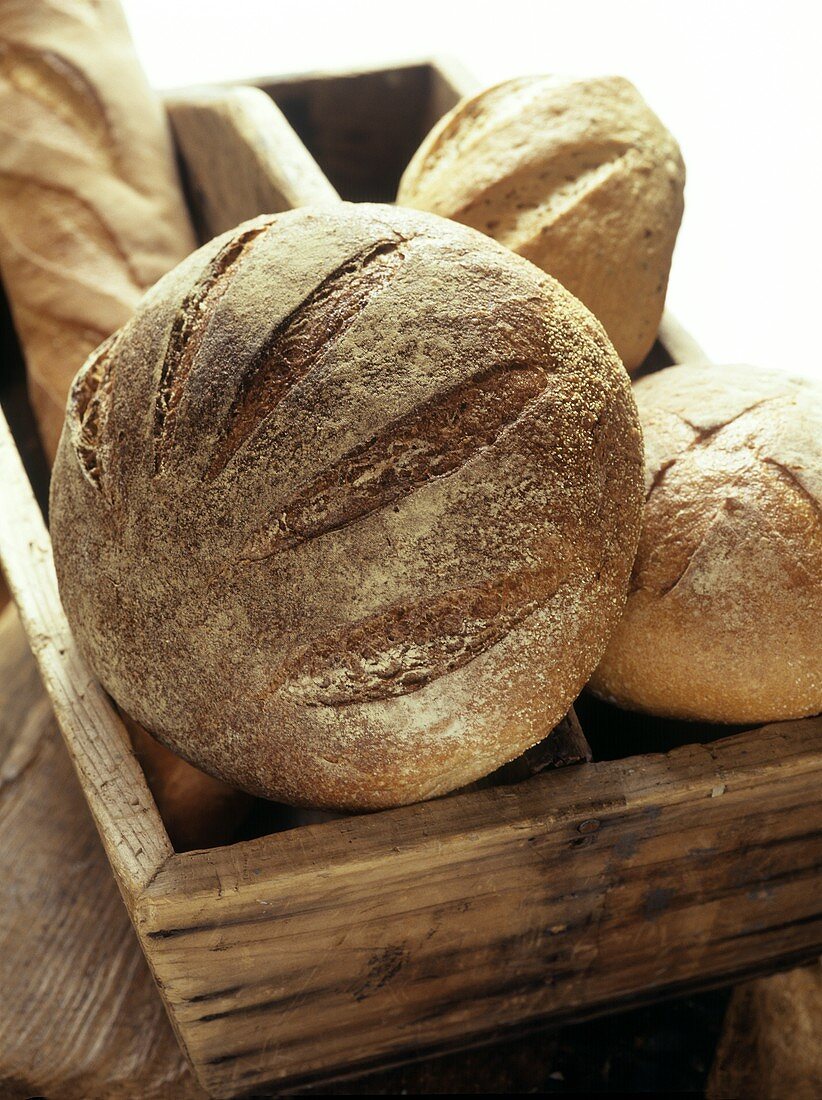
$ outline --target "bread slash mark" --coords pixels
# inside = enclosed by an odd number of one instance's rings
[[[567,153],[542,172],[537,172],[530,163],[517,164],[501,178],[492,181],[450,215],[451,219],[474,226],[488,233],[514,251],[518,251],[574,210],[576,204],[605,184],[636,157],[636,151],[620,140],[601,141],[587,149],[584,163],[579,163],[573,153]]]
[[[537,567],[522,567],[474,586],[455,589],[412,604],[399,604],[296,648],[276,671],[266,692],[281,691],[302,706],[336,706],[377,701],[414,692],[445,674],[463,667],[497,643],[554,596],[565,579],[565,569],[556,561],[546,561]]]
[[[402,245],[410,243],[399,237],[378,242],[337,268],[287,317],[275,328],[259,353],[248,365],[228,414],[221,439],[214,451],[207,476],[213,480],[224,470],[238,450],[295,385],[319,364],[359,316],[371,298],[386,287],[399,271],[406,257]]]
[[[252,536],[243,551],[242,560],[259,560],[346,526],[397,501],[436,478],[446,476],[462,468],[475,454],[493,444],[546,389],[548,374],[544,366],[513,361],[492,366],[443,395],[437,397],[384,427],[378,435],[350,451],[301,488],[279,507],[277,517]]]
[[[83,152],[92,152],[105,167],[116,169],[115,158],[116,143],[112,139],[111,127],[104,102],[97,90],[80,69],[66,58],[50,50],[35,48],[15,42],[0,39],[0,77],[21,94],[37,101],[45,108],[46,113],[77,133],[84,145]]]
[[[86,476],[96,488],[101,489],[103,472],[102,453],[105,429],[110,407],[110,398],[113,376],[113,347],[119,334],[115,333],[104,341],[92,354],[73,382],[70,393],[68,415],[71,426],[71,438],[79,462]]]
[[[229,273],[245,254],[255,239],[270,226],[266,223],[248,228],[227,242],[212,259],[205,272],[184,299],[174,322],[161,368],[154,413],[154,474],[162,473],[169,453],[173,447],[178,411],[191,370],[213,315],[230,282]]]

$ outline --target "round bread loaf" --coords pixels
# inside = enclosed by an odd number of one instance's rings
[[[400,183],[398,203],[446,216],[488,234],[553,275],[600,319],[629,372],[640,365],[653,345],[663,311],[672,254],[683,211],[684,165],[676,141],[629,82],[619,77],[576,80],[536,76],[508,81],[461,102],[434,127],[411,161]]]
[[[629,381],[600,325],[569,293],[529,264],[469,228],[389,206],[341,206],[256,219],[200,249],[152,289],[133,320],[93,356],[75,381],[52,484],[51,522],[61,595],[77,641],[99,678],[125,711],[192,762],[238,786],[295,804],[348,809],[377,808],[429,797],[471,782],[534,744],[561,718],[597,663],[623,607],[641,519],[641,438]]]
[[[640,381],[634,388],[645,438],[647,495],[642,532],[625,613],[589,686],[597,694],[624,707],[670,717],[728,723],[756,723],[807,716],[822,711],[822,512],[822,386],[781,373],[745,366],[676,366]]]

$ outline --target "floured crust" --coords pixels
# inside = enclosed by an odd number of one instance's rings
[[[66,395],[73,378],[93,348],[128,319],[146,289],[196,247],[176,168],[168,126],[161,103],[148,86],[133,49],[125,19],[116,0],[67,3],[56,0],[2,0],[0,14],[0,271],[24,354],[32,406],[48,459],[53,459],[62,429]]]
[[[437,795],[477,779],[539,740],[565,712],[598,660],[624,603],[641,513],[641,437],[627,377],[598,323],[551,278],[472,230],[429,216],[387,207],[342,205],[332,210],[300,211],[252,221],[201,249],[156,285],[127,327],[92,359],[75,382],[52,483],[51,526],[61,595],[78,642],[104,685],[126,711],[194,763],[248,790],[298,804],[355,809],[382,807]]]
[[[682,215],[685,171],[677,143],[630,83],[619,77],[578,80],[536,76],[507,81],[460,103],[434,127],[408,166],[400,185],[397,202],[457,220],[488,234],[554,276],[598,316],[629,371],[639,366],[651,349],[662,315],[673,248]]]
[[[596,693],[625,707],[673,717],[743,724],[798,718],[822,711],[822,665],[820,645],[822,593],[822,386],[781,373],[745,366],[676,366],[641,381],[634,387],[645,437],[647,502],[626,612],[590,685]]]

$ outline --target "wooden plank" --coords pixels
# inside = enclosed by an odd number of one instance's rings
[[[387,68],[268,78],[252,81],[271,95],[338,192],[349,201],[393,202],[402,171],[429,129],[427,107],[430,83],[431,62],[412,61]]]
[[[479,91],[482,87],[481,82],[456,59],[446,56],[438,56],[431,61],[429,81],[429,89],[425,112],[425,129],[427,133],[441,117],[453,108],[462,99]]]
[[[277,1085],[497,1035],[516,1022],[563,1022],[614,1006],[721,982],[814,955],[822,949],[822,835],[817,791],[822,774],[822,718],[774,725],[706,746],[688,746],[670,753],[544,773],[519,786],[496,788],[388,812],[313,826],[227,849],[175,857],[162,868],[141,898],[136,921],[160,985],[206,1086],[218,1096]]]
[[[120,898],[70,762],[16,612],[9,606],[0,616],[0,879],[3,885],[0,930],[0,1097],[46,1096],[68,1100],[118,1096],[119,1100],[186,1100],[203,1095],[180,1052]]]
[[[178,1032],[217,1096],[379,1064],[482,1040],[515,1026],[568,1019],[782,965],[819,950],[819,838],[816,796],[820,775],[820,722],[792,723],[670,753],[544,773],[519,784],[472,792],[383,814],[335,820],[219,849],[174,856],[116,714],[73,650],[59,605],[47,537],[1,422],[0,476],[9,488],[0,544],[43,674],[97,822]],[[323,164],[337,172],[348,197],[390,198],[405,147],[423,137],[429,113],[448,100],[446,76],[438,93],[430,64],[377,73],[266,83]],[[253,133],[228,110],[218,121],[252,164],[255,154]],[[202,225],[207,233],[235,199],[222,171]],[[671,326],[658,344],[656,367],[687,353]],[[208,165],[202,156],[197,172],[208,187]]]
[[[166,106],[182,162],[184,179],[192,213],[202,242],[260,214],[282,212],[299,206],[340,201],[338,195],[271,98],[256,87],[199,87],[177,90],[166,97]]]
[[[677,320],[670,311],[666,309],[661,322],[658,336],[658,340],[665,350],[672,364],[691,363],[705,363],[711,361],[707,355],[698,343],[684,327]]]
[[[127,899],[145,884],[173,851],[124,727],[109,699],[85,665],[73,639],[59,599],[50,540],[4,416],[0,412],[0,482],[3,486],[3,521],[0,525],[0,560],[47,691],[116,876]]]

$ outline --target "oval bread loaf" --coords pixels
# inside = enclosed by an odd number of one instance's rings
[[[653,345],[663,311],[672,254],[683,211],[684,166],[677,143],[632,85],[624,78],[568,79],[549,77],[528,77],[508,81],[461,102],[434,127],[411,161],[400,183],[398,203],[443,215],[485,232],[554,276],[599,318],[629,372],[640,365]]]
[[[117,0],[66,3],[58,0],[4,0],[0,5],[0,272],[25,357],[30,396],[47,457],[52,461],[60,439],[66,398],[72,380],[91,351],[130,316],[145,290],[196,247],[178,175],[167,122],[159,99],[151,92],[134,51],[126,21]]]
[[[647,497],[642,532],[625,613],[590,684],[595,693],[625,707],[670,717],[731,723],[758,723],[809,716],[822,710],[822,402],[822,386],[781,373],[747,366],[676,366],[640,381],[634,388],[645,436]]]
[[[628,378],[598,322],[553,280],[479,233],[432,216],[387,207],[342,205],[255,219],[199,250],[153,288],[130,323],[91,358],[75,382],[52,484],[51,524],[60,590],[76,639],[102,682],[125,710],[194,763],[255,793],[297,804],[352,810],[388,806],[437,795],[479,778],[541,739],[565,712],[594,667],[623,607],[641,516],[642,443]]]

